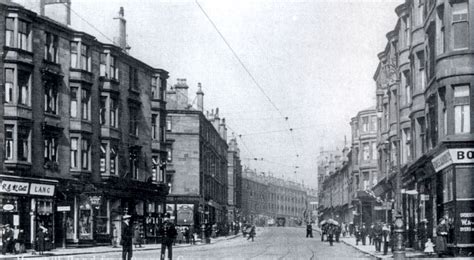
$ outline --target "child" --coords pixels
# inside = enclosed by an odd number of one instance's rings
[[[425,242],[425,247],[424,252],[428,254],[429,255],[433,254],[434,252],[434,244],[432,243],[430,238],[428,238],[426,244]]]

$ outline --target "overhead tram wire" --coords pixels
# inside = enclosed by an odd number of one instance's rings
[[[224,36],[217,27],[216,25],[204,9],[199,3],[197,0],[194,0],[196,4],[211,24],[220,37],[245,71],[247,73],[254,83],[259,89],[261,91],[268,101],[270,103],[286,122],[291,136],[296,155],[296,157],[299,157],[296,146],[293,134],[292,129],[288,121],[288,117],[283,114],[282,112],[271,99],[261,86],[253,75],[237,54],[231,46]]]

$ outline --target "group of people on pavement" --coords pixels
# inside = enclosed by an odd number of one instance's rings
[[[25,245],[27,241],[27,238],[24,229],[20,228],[16,226],[13,229],[10,224],[0,225],[0,235],[2,243],[2,255],[6,255],[7,253],[14,254],[18,254],[25,253],[26,249]],[[37,231],[35,239],[35,249],[40,255],[44,255],[44,251],[48,251],[52,249],[52,242],[51,235],[48,228],[44,227],[43,224],[40,224]]]
[[[256,226],[252,224],[248,223],[245,223],[242,228],[242,233],[244,238],[247,237],[247,240],[250,240],[250,238],[253,243],[256,235]]]

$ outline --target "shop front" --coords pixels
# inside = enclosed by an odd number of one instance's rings
[[[448,246],[457,254],[468,254],[474,252],[474,186],[472,185],[474,182],[474,148],[449,148],[441,152],[431,160],[432,165],[440,181],[438,194],[441,198],[437,212],[440,217],[443,216],[447,218],[450,228],[448,236]]]
[[[54,200],[55,190],[57,182],[53,180],[26,178],[20,178],[13,176],[1,175],[0,196],[0,223],[4,225],[8,224],[15,229],[23,229],[27,238],[26,247],[33,248],[36,236],[36,233],[40,226],[46,228],[48,233],[50,243],[47,245],[52,249],[55,237],[54,216]]]

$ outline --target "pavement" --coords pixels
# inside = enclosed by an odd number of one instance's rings
[[[387,254],[385,255],[381,252],[377,252],[375,249],[375,245],[368,245],[369,239],[366,240],[366,245],[364,245],[360,242],[356,245],[356,239],[353,235],[352,237],[347,236],[345,237],[340,237],[340,242],[350,246],[362,252],[372,256],[378,259],[389,259],[393,258],[393,254],[389,247]],[[428,255],[422,251],[418,251],[408,248],[407,247],[405,254],[406,258],[417,259],[433,259],[440,258],[436,255]],[[443,259],[474,259],[471,257],[443,257]],[[320,233],[319,229],[316,230]],[[383,244],[382,249],[383,251]]]
[[[109,253],[117,253],[122,251],[122,247],[102,246],[97,246],[95,247],[69,248],[57,248],[50,251],[45,251],[43,255],[39,255],[33,250],[27,250],[27,252],[22,254],[12,254],[0,255],[0,259],[12,259],[35,258],[43,258],[47,257],[50,258],[62,256],[82,255],[86,255],[90,254],[99,255]],[[134,245],[133,251],[135,252],[153,250],[161,250],[161,244],[147,244],[140,247],[135,247]],[[173,249],[174,248],[199,247],[209,245],[209,244],[202,243],[199,238],[194,245],[185,243],[173,245]],[[211,244],[215,244],[221,241],[229,240],[243,235],[239,234],[237,235],[224,236],[213,238],[211,238]]]

